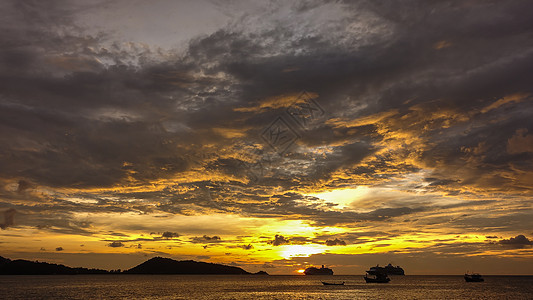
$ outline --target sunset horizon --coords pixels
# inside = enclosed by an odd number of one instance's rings
[[[327,266],[337,275],[363,275],[371,266],[400,265],[407,275],[464,275],[466,271],[490,275],[533,275],[533,3],[525,1],[404,1],[147,1],[0,1],[0,78],[0,256],[76,267],[128,270],[154,257],[199,261],[238,267],[252,273],[304,276],[305,268]]]

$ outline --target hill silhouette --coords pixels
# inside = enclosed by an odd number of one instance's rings
[[[155,257],[135,267],[125,271],[123,273],[132,274],[221,274],[244,275],[252,274],[238,267],[202,262],[198,262],[191,260],[177,261],[169,258]]]
[[[106,274],[110,273],[109,271],[97,269],[77,268],[68,267],[60,264],[55,264],[43,262],[37,262],[19,259],[17,260],[11,260],[0,256],[0,274],[5,275],[65,275],[88,274]]]
[[[120,270],[110,271],[98,269],[79,268],[74,268],[63,265],[43,262],[23,260],[22,259],[12,260],[0,256],[0,275],[66,275],[89,274],[185,274],[201,274],[205,275],[210,274],[243,275],[268,275],[268,273],[261,271],[254,273],[247,272],[241,268],[219,264],[191,261],[193,260],[177,261],[169,258],[155,257],[128,270],[121,272]]]

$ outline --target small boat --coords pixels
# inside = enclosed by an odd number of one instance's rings
[[[377,276],[370,277],[367,275],[364,276],[366,283],[386,283],[390,282],[390,278],[385,274],[383,275],[375,275]]]
[[[471,274],[465,273],[464,278],[466,282],[482,282],[484,281],[483,277],[479,274],[477,273],[473,273]]]
[[[345,284],[344,280],[343,282],[336,282],[338,283],[332,282],[327,282],[321,281],[323,285],[343,285]]]

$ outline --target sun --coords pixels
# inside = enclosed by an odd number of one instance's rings
[[[302,274],[306,271],[304,269],[300,269],[296,271],[297,273]]]

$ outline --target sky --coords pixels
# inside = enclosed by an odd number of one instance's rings
[[[489,274],[533,274],[533,3],[529,1],[250,1],[39,1],[1,0],[0,13],[0,256],[108,269],[127,269],[156,256],[220,263],[273,274],[295,274],[309,266],[328,265],[338,274],[362,274],[371,266],[390,263],[404,267],[406,274],[461,274],[468,270]]]

